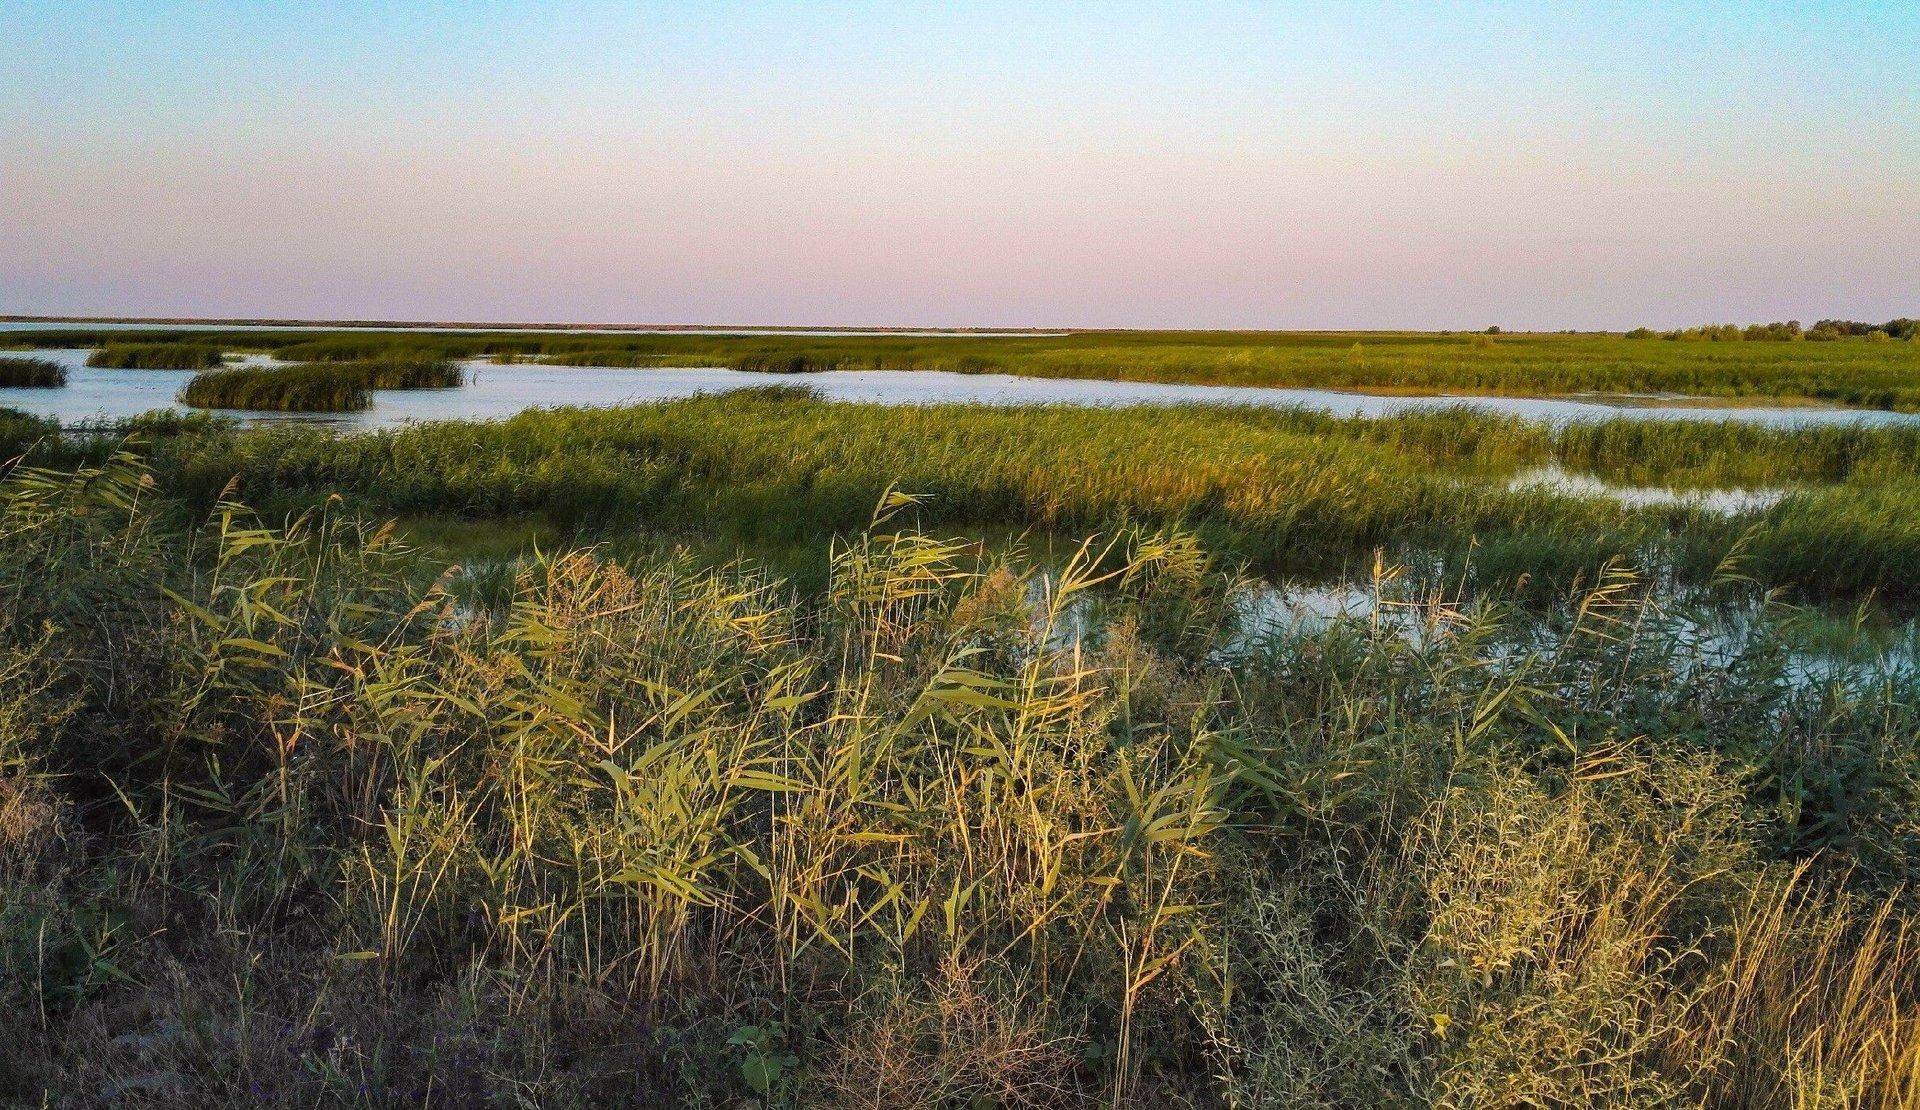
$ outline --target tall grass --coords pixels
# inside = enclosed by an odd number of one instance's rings
[[[362,375],[369,389],[392,390],[457,388],[464,383],[464,374],[460,367],[449,360],[428,358],[382,358],[344,364],[338,368]]]
[[[66,457],[70,451],[62,437],[57,422],[10,408],[0,407],[0,464],[11,464],[31,450],[38,449],[51,453],[56,460]]]
[[[87,365],[91,367],[118,369],[206,369],[219,367],[223,361],[223,347],[206,343],[178,342],[125,343],[110,342],[88,356]]]
[[[179,399],[185,404],[199,408],[298,412],[348,412],[365,410],[371,406],[371,396],[363,375],[327,366],[296,366],[270,369],[232,369],[198,373],[183,389]]]
[[[535,357],[578,366],[711,366],[787,372],[830,370],[933,370],[1008,373],[1030,376],[1377,390],[1414,393],[1561,394],[1592,391],[1814,400],[1891,409],[1920,410],[1920,343],[1844,339],[1826,343],[1654,343],[1607,335],[1463,335],[1424,333],[1093,332],[1006,337],[822,336],[409,332],[115,332],[53,329],[20,334],[22,341],[58,347],[139,341],[269,350],[290,361],[353,361],[375,358]]]
[[[1381,584],[1381,618],[1278,631],[1224,657],[1241,587],[1186,534],[1132,529],[1090,543],[1046,577],[910,526],[923,499],[895,492],[833,551],[830,588],[807,599],[747,570],[698,571],[672,558],[625,567],[589,548],[531,558],[499,607],[457,603],[446,574],[333,506],[275,526],[230,502],[189,526],[142,468],[124,457],[76,474],[16,472],[0,502],[0,1001],[17,1020],[0,1050],[0,1093],[33,1104],[73,1091],[132,1101],[254,1105],[761,1100],[782,1105],[1915,1105],[1920,977],[1912,935],[1920,721],[1907,687],[1857,672],[1803,684],[1765,629],[1728,655],[1699,650],[1692,618],[1619,569],[1541,615]]]
[[[764,544],[819,544],[831,533],[860,527],[872,503],[896,480],[926,495],[921,519],[944,528],[1032,528],[1072,534],[1125,520],[1182,525],[1269,573],[1326,572],[1369,561],[1375,548],[1441,555],[1497,582],[1522,575],[1556,589],[1623,557],[1667,564],[1681,578],[1703,581],[1733,556],[1761,581],[1823,595],[1910,598],[1920,575],[1920,453],[1909,430],[1732,431],[1712,424],[1561,428],[1456,411],[1363,421],[1299,411],[1189,407],[1162,410],[998,409],[828,404],[793,394],[733,394],[623,409],[531,412],[501,423],[446,423],[341,438],[311,431],[264,430],[227,440],[198,439],[161,462],[207,499],[234,480],[247,498],[288,503],[339,492],[371,511],[485,517],[540,514],[564,527],[613,532],[637,526],[716,531]],[[1556,460],[1628,483],[1791,485],[1792,496],[1764,511],[1729,517],[1694,505],[1646,508],[1534,488],[1508,489],[1512,473]]]
[[[0,388],[51,388],[64,386],[67,381],[67,373],[64,365],[48,359],[11,357],[0,356]]]
[[[200,374],[190,381],[181,394],[182,402],[200,408],[278,411],[343,412],[365,410],[371,406],[371,390],[450,388],[461,386],[465,376],[457,365],[441,360],[382,359],[359,362],[301,364],[267,369],[233,369]]]

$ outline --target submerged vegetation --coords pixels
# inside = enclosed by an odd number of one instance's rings
[[[449,361],[426,359],[381,359],[356,362],[299,364],[265,369],[241,368],[197,374],[180,394],[183,403],[202,408],[294,412],[348,412],[365,410],[371,406],[371,390],[449,388],[462,385],[462,370]]]
[[[1238,581],[1177,530],[1111,531],[1046,577],[911,526],[923,500],[898,493],[834,546],[826,589],[803,596],[742,567],[700,571],[673,557],[620,566],[593,549],[550,552],[522,564],[497,605],[457,597],[459,580],[333,505],[274,526],[234,503],[183,513],[171,484],[123,455],[81,472],[17,471],[0,495],[0,1004],[15,1018],[0,1049],[0,1097],[25,1103],[704,1105],[1510,1105],[1911,1106],[1920,1098],[1920,724],[1908,674],[1797,682],[1767,625],[1730,653],[1701,650],[1691,615],[1619,568],[1541,611],[1379,586],[1399,620],[1356,619],[1244,638]]]
[[[202,342],[178,341],[173,342],[110,343],[88,356],[87,365],[95,368],[153,370],[158,369],[207,369],[219,367],[223,362],[223,347]]]
[[[71,328],[18,333],[19,340],[50,346],[84,347],[132,342],[267,351],[289,361],[355,361],[373,358],[461,358],[536,359],[574,366],[699,366],[797,373],[830,370],[936,370],[1052,377],[1397,391],[1417,393],[1556,394],[1587,392],[1669,393],[1729,398],[1785,398],[1920,411],[1920,342],[1880,342],[1829,322],[1819,336],[1836,342],[1652,343],[1612,335],[1473,333],[1077,332],[1007,336],[830,335],[505,332],[112,331]]]
[[[0,355],[0,388],[49,388],[65,386],[67,380],[67,370],[60,363],[46,359],[18,357]]]

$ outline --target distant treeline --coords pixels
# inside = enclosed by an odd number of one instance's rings
[[[1847,338],[1863,338],[1871,340],[1914,340],[1920,333],[1920,319],[1898,318],[1879,325],[1864,322],[1830,319],[1819,321],[1810,328],[1803,328],[1799,320],[1742,326],[1732,324],[1714,325],[1660,332],[1644,327],[1625,333],[1628,339],[1647,339],[1727,341],[1829,341]]]

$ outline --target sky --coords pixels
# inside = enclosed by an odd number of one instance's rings
[[[1290,3],[564,3],[91,3],[80,0],[0,2],[0,313],[731,325],[1577,329],[1920,315],[1920,0],[1843,3],[1294,4]]]

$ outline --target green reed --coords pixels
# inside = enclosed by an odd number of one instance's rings
[[[283,367],[230,369],[199,374],[187,384],[180,397],[183,403],[202,408],[274,411],[337,412],[363,411],[372,405],[372,390],[454,388],[464,383],[463,371],[450,361],[425,359],[380,359],[358,362],[297,364]]]
[[[0,488],[0,997],[14,1023],[0,1049],[0,1096],[30,1105],[85,1100],[266,1106],[620,1102],[801,1105],[1914,1105],[1920,1055],[1920,854],[1911,837],[1920,759],[1911,670],[1795,681],[1770,608],[1743,642],[1704,651],[1697,613],[1619,565],[1541,611],[1378,569],[1368,615],[1247,635],[1249,585],[1178,530],[1104,531],[1045,573],[912,526],[931,501],[895,488],[832,545],[828,588],[809,597],[741,567],[700,570],[671,555],[622,564],[593,549],[547,551],[521,562],[498,605],[457,602],[458,577],[334,504],[274,522],[230,501],[186,515],[166,482],[124,455],[74,473],[17,469]]]
[[[609,410],[534,411],[497,423],[445,423],[339,437],[315,430],[263,430],[154,448],[207,499],[234,481],[247,497],[287,504],[339,492],[372,511],[477,518],[535,515],[607,536],[638,527],[739,536],[753,545],[809,545],[861,523],[873,502],[896,480],[926,495],[922,520],[945,528],[1083,531],[1127,520],[1192,527],[1215,545],[1270,572],[1326,572],[1370,560],[1374,548],[1435,554],[1495,581],[1526,575],[1543,587],[1563,587],[1621,556],[1661,563],[1688,580],[1705,580],[1732,557],[1769,583],[1825,595],[1909,598],[1920,567],[1920,461],[1912,431],[1864,428],[1776,431],[1675,423],[1561,428],[1456,410],[1370,421],[1292,410],[1180,407],[1156,410],[833,405],[790,391],[752,392]],[[1538,488],[1507,488],[1516,471],[1555,462],[1627,484],[1781,486],[1792,492],[1775,507],[1731,516],[1693,505],[1645,508]]]
[[[88,356],[87,365],[91,367],[117,369],[207,369],[220,367],[223,362],[223,347],[201,342],[151,342],[129,343],[109,342]]]
[[[196,375],[179,395],[182,403],[200,408],[300,412],[342,412],[361,411],[371,407],[371,395],[363,376],[349,371],[318,365],[265,369],[244,368],[213,371]]]
[[[67,381],[67,371],[62,364],[46,359],[0,356],[0,388],[52,388],[64,386]]]

